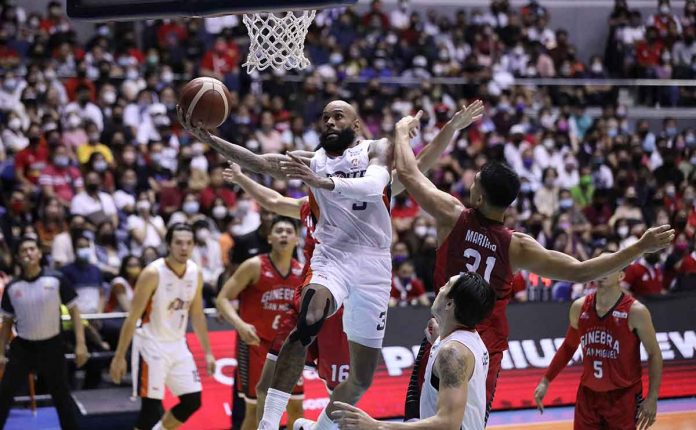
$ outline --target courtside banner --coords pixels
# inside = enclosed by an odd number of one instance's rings
[[[508,312],[510,331],[509,350],[505,353],[494,401],[494,410],[533,407],[532,395],[535,387],[562,341],[568,325],[569,303],[529,303],[509,305]],[[412,367],[430,314],[427,308],[392,308],[389,313],[382,357],[373,384],[358,405],[377,418],[402,417],[405,394]],[[696,295],[676,295],[657,298],[646,302],[652,314],[658,340],[664,359],[663,380],[660,391],[660,398],[688,396],[696,395]],[[189,334],[189,345],[197,361],[203,387],[203,406],[182,429],[225,429],[230,428],[231,390],[236,364],[234,347],[237,334],[227,326],[209,319],[211,341],[219,369],[212,378],[205,373],[203,353],[194,334]],[[581,371],[580,354],[576,353],[571,365],[558,376],[549,389],[545,402],[546,406],[574,404]],[[304,371],[305,397],[305,417],[316,418],[328,401],[326,390],[314,372]],[[646,353],[642,350],[644,366],[644,393],[647,389]],[[177,401],[169,395],[164,403],[170,407]],[[345,369],[336,369],[337,375],[346,375]]]

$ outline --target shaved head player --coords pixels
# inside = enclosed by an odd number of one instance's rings
[[[546,249],[530,236],[507,229],[503,224],[505,211],[516,198],[520,187],[520,181],[516,173],[506,165],[496,162],[487,163],[476,175],[470,190],[470,208],[465,207],[457,198],[440,190],[418,170],[410,146],[410,138],[419,127],[421,112],[416,115],[405,117],[397,123],[395,143],[395,161],[399,179],[421,207],[436,219],[438,242],[435,276],[435,285],[444,285],[448,278],[462,272],[478,272],[496,291],[497,299],[493,312],[477,328],[490,354],[490,362],[487,381],[487,405],[490,412],[503,353],[507,348],[508,326],[505,309],[511,295],[511,280],[514,272],[524,269],[548,278],[582,283],[604,277],[626,266],[645,253],[655,252],[668,246],[674,238],[674,231],[667,225],[648,229],[640,240],[623,250],[581,262],[569,255]],[[418,417],[418,393],[422,380],[423,369],[416,366],[407,398],[406,418]]]
[[[297,325],[284,344],[279,354],[274,376],[265,403],[260,429],[277,429],[292,389],[302,370],[307,348],[313,342],[326,318],[344,304],[343,326],[349,342],[351,362],[348,378],[336,387],[331,399],[353,404],[358,401],[371,384],[384,334],[391,281],[391,222],[389,210],[392,156],[392,145],[386,140],[362,140],[357,137],[361,127],[357,113],[349,103],[335,100],[326,106],[322,115],[321,147],[315,152],[258,155],[218,138],[199,128],[193,128],[187,118],[180,118],[185,127],[197,137],[243,167],[282,179],[296,178],[304,181],[310,188],[309,202],[317,222],[315,236],[317,243],[302,294]],[[316,424],[301,420],[296,421],[295,429],[330,429],[336,427],[327,414],[334,407],[331,401]]]

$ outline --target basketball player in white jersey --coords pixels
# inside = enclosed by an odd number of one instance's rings
[[[341,429],[354,430],[399,430],[403,429],[442,430],[460,429],[484,430],[486,407],[486,382],[489,360],[488,352],[474,326],[491,313],[495,300],[495,292],[478,273],[465,273],[451,278],[439,292],[432,306],[433,318],[426,333],[433,344],[427,364],[423,386],[420,397],[420,420],[406,423],[378,422],[361,410],[348,404],[337,402],[338,410],[333,413]]]
[[[205,352],[207,372],[212,375],[215,370],[215,359],[211,351],[202,303],[202,292],[203,282],[200,268],[190,258],[193,247],[193,230],[189,224],[176,223],[169,228],[165,237],[169,252],[167,257],[158,259],[147,266],[138,277],[130,311],[122,327],[117,349],[111,364],[110,374],[115,383],[120,383],[126,370],[125,354],[132,339],[132,365],[134,393],[141,397],[141,408],[135,427],[139,430],[177,429],[201,406],[201,382],[194,359],[186,343],[186,333],[189,317],[193,328]],[[166,385],[180,402],[163,415],[162,401]],[[141,325],[136,329],[136,324],[139,319]]]
[[[318,242],[310,264],[307,287],[303,289],[297,326],[286,341],[278,356],[273,380],[267,394],[263,417],[259,429],[277,429],[294,385],[302,371],[307,348],[314,340],[326,318],[344,304],[343,324],[349,343],[351,362],[348,378],[334,390],[329,404],[316,424],[305,420],[296,420],[295,429],[316,430],[332,429],[337,427],[329,417],[335,400],[355,404],[370,386],[377,363],[385,329],[391,279],[391,259],[390,250],[392,229],[389,210],[392,157],[392,146],[388,140],[359,140],[358,135],[361,126],[357,112],[346,101],[333,101],[325,107],[322,116],[321,146],[316,152],[296,151],[287,155],[275,154],[258,155],[191,125],[179,107],[179,120],[190,133],[242,167],[280,179],[299,178],[310,186],[310,203],[314,217],[318,220],[314,236]],[[482,106],[476,103],[466,109],[472,119]]]

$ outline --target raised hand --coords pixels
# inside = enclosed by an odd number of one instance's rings
[[[675,235],[675,230],[669,225],[661,225],[663,226],[654,227],[647,230],[643,235],[639,241],[643,253],[653,253],[661,250],[667,247],[674,241]]]
[[[449,120],[450,125],[457,130],[463,129],[482,118],[484,113],[484,106],[482,100],[477,100],[467,106],[463,104],[462,108]]]
[[[396,128],[397,133],[401,133],[408,134],[410,139],[416,136],[420,127],[420,120],[423,114],[423,110],[419,110],[415,116],[411,116],[411,115],[403,117],[402,119],[398,121],[395,128]]]
[[[178,121],[179,121],[186,131],[200,141],[206,143],[210,144],[213,139],[211,134],[206,130],[200,127],[201,124],[191,124],[191,120],[190,115],[184,114],[183,110],[180,105],[177,104],[176,108]]]
[[[223,178],[226,182],[231,183],[237,183],[238,179],[243,175],[241,168],[237,163],[230,162],[228,167],[223,172]]]

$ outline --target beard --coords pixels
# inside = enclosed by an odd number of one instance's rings
[[[346,128],[338,132],[332,131],[324,131],[320,136],[320,143],[319,147],[330,153],[337,154],[342,154],[354,141],[356,137],[355,129],[350,128]]]

